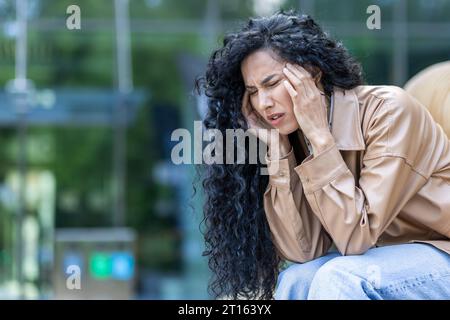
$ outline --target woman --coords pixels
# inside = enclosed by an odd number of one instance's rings
[[[206,230],[205,235],[209,265],[215,277],[209,288],[219,297],[273,298],[284,299],[381,299],[450,298],[450,144],[441,127],[436,124],[424,107],[397,86],[364,86],[360,66],[341,44],[330,38],[310,17],[282,12],[267,18],[251,19],[241,31],[226,36],[222,47],[212,53],[202,85],[208,98],[208,113],[204,121],[205,128],[219,129],[249,129],[267,144],[268,150],[266,159],[269,176],[259,174],[264,164],[215,164],[207,166],[203,182],[206,198],[204,209]],[[274,144],[261,133],[276,128],[280,143]],[[284,261],[292,261],[292,265],[279,274]]]

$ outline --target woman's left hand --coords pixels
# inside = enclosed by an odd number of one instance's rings
[[[321,94],[310,74],[305,69],[298,65],[293,65],[288,63],[283,71],[288,80],[282,82],[290,95],[293,102],[293,110],[300,127],[303,133],[310,142],[313,148],[314,156],[327,148],[334,143],[334,139],[330,131],[328,124],[326,103],[325,96]]]

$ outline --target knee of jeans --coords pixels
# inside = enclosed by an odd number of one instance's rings
[[[306,298],[310,285],[315,273],[316,269],[309,268],[307,264],[294,264],[282,272],[280,274],[278,278],[276,297],[278,299],[299,299]]]
[[[322,265],[316,273],[311,283],[308,299],[336,299],[341,296],[341,292],[352,292],[355,294],[362,291],[366,294],[371,294],[376,290],[381,288],[381,269],[376,265],[363,261],[362,256],[356,255],[354,256],[344,256],[338,257]]]
[[[365,280],[373,281],[379,285],[380,269],[375,265],[371,265],[366,262],[361,260],[363,256],[356,255],[354,256],[339,256],[327,262],[319,268],[315,274],[311,284],[312,287],[325,287],[331,285],[348,285]]]
[[[311,284],[314,286],[318,286],[323,287],[329,285],[337,284],[339,282],[345,282],[348,277],[350,276],[348,260],[345,259],[349,257],[338,257],[331,260],[326,263],[319,268],[315,274]]]

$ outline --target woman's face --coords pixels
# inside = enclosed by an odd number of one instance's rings
[[[287,135],[300,128],[293,112],[293,104],[290,95],[283,84],[283,80],[288,80],[282,71],[286,62],[271,51],[266,49],[261,49],[247,56],[241,63],[241,71],[245,85],[250,97],[250,102],[253,107],[265,121],[273,127],[279,130],[280,134]]]

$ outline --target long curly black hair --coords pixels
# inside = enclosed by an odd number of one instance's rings
[[[268,176],[259,174],[263,164],[249,164],[247,151],[245,164],[217,164],[207,165],[202,172],[202,184],[205,193],[204,216],[203,222],[206,247],[204,254],[209,257],[209,266],[214,276],[209,285],[209,292],[216,297],[261,299],[272,299],[282,259],[277,253],[272,240],[263,205],[263,196],[268,184]],[[203,122],[205,129],[218,129],[225,135],[225,129],[249,129],[241,110],[241,102],[245,89],[240,67],[244,58],[256,50],[265,48],[269,49],[283,59],[292,63],[318,67],[322,72],[321,82],[327,95],[331,94],[334,85],[348,90],[364,83],[360,64],[352,58],[341,43],[332,39],[310,16],[298,14],[293,11],[285,12],[281,11],[271,16],[260,18],[251,18],[240,31],[228,34],[224,37],[223,46],[213,52],[210,58],[205,75],[196,80],[197,89],[204,92],[208,99],[208,112]],[[227,151],[224,145],[224,158]],[[235,151],[239,147],[234,144]]]

